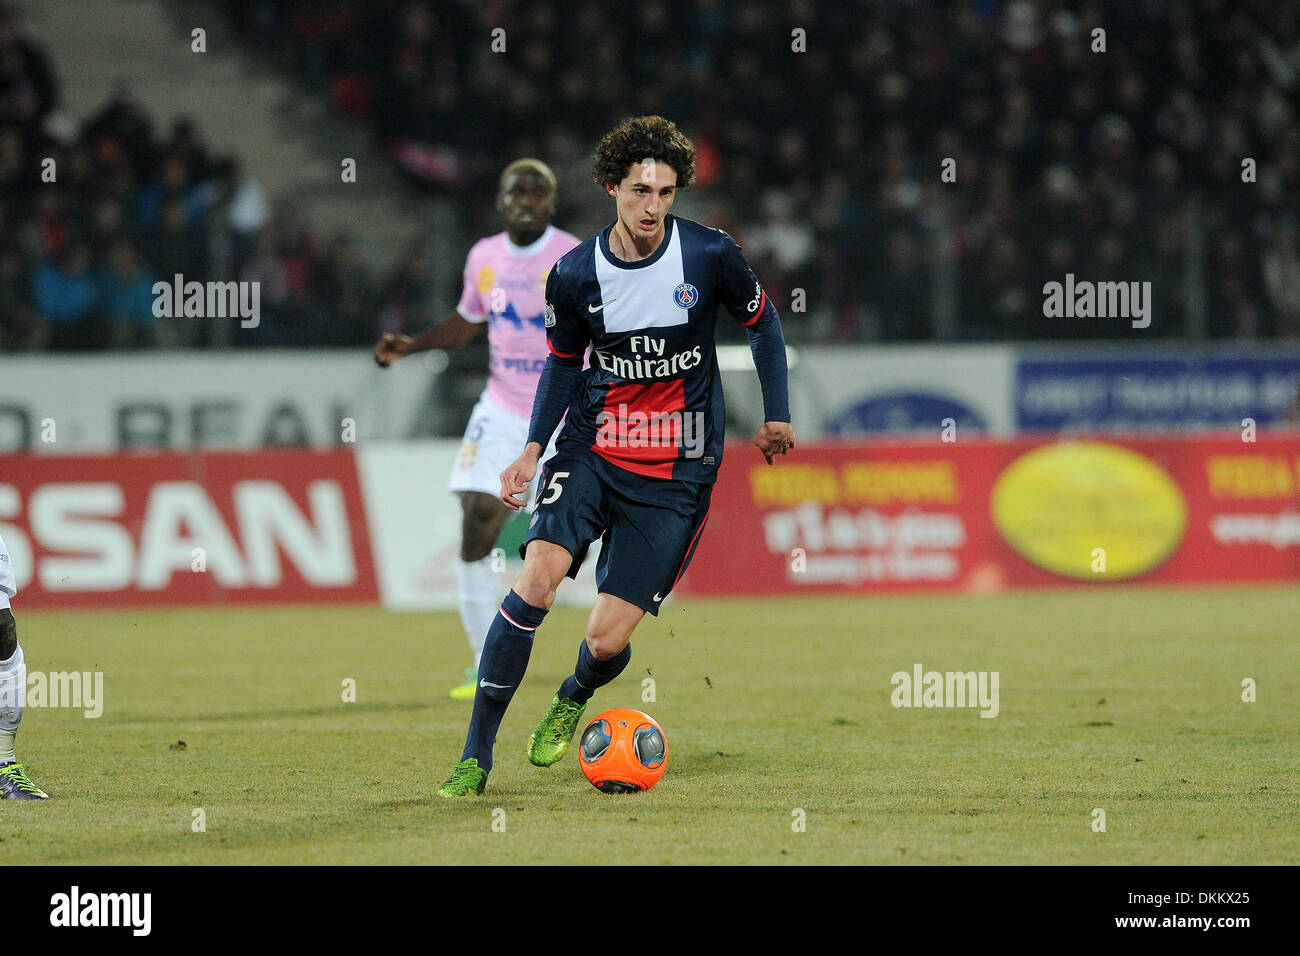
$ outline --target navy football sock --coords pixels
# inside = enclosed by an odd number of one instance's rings
[[[535,630],[545,618],[548,610],[530,605],[511,590],[506,596],[487,634],[478,669],[479,680],[462,760],[474,757],[483,769],[490,770],[492,766],[492,750],[499,726],[517,687],[524,677],[531,652]]]
[[[578,659],[574,674],[563,682],[558,693],[561,698],[566,698],[585,703],[592,697],[596,689],[614,680],[625,668],[630,660],[631,654],[630,642],[619,654],[606,660],[599,660],[590,652],[585,641],[580,644]]]

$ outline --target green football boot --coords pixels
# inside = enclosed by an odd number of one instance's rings
[[[478,676],[476,667],[465,668],[465,681],[450,690],[449,697],[454,700],[473,700],[476,693]]]
[[[562,699],[556,694],[547,711],[529,738],[527,755],[530,762],[536,766],[549,767],[561,759],[570,746],[580,720],[587,706],[571,699]]]
[[[487,771],[479,767],[477,758],[468,758],[455,765],[449,778],[437,791],[438,795],[445,798],[465,796],[472,794],[481,795],[484,791],[488,775]]]

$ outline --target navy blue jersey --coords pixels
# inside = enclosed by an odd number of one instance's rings
[[[558,259],[546,282],[546,319],[548,345],[557,359],[578,361],[590,345],[587,367],[580,373],[558,444],[580,443],[622,469],[650,477],[712,483],[722,459],[725,419],[724,399],[714,342],[715,319],[719,305],[747,327],[774,323],[779,335],[779,317],[733,239],[724,231],[669,214],[664,219],[665,238],[652,256],[635,262],[623,262],[612,253],[607,242],[613,223]]]

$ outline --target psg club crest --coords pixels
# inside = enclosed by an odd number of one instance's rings
[[[689,309],[697,303],[698,299],[698,291],[695,286],[689,283],[681,283],[674,290],[674,301],[677,306],[684,309]]]
[[[556,319],[554,307],[551,303],[547,302],[544,309],[544,323],[546,328],[553,328],[556,324]]]

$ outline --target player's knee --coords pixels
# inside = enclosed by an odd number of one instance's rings
[[[0,612],[0,660],[5,660],[12,657],[17,648],[17,637],[16,620],[10,608],[2,608]]]
[[[527,604],[549,610],[554,602],[557,590],[570,568],[573,558],[566,549],[546,541],[534,540],[529,543],[525,553],[524,566],[514,585],[514,590]]]
[[[526,567],[524,571],[516,581],[513,588],[516,594],[528,604],[537,607],[549,610],[555,601],[557,587],[543,576],[533,573]]]
[[[463,496],[463,507],[461,559],[467,562],[480,561],[491,553],[503,521],[504,506],[489,496],[478,493],[468,493]]]
[[[597,660],[604,661],[609,660],[619,655],[629,645],[628,637],[608,629],[589,627],[585,640],[588,650]]]
[[[478,562],[491,554],[495,541],[491,536],[480,533],[474,536],[467,534],[463,535],[461,547],[461,560],[467,563]]]

